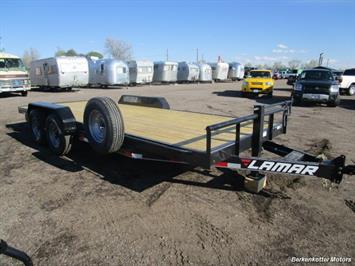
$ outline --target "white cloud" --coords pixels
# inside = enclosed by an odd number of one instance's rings
[[[277,48],[272,49],[272,52],[275,53],[283,53],[287,54],[288,53],[292,54],[297,53],[304,53],[308,52],[304,49],[302,49],[298,50],[289,48],[287,45],[282,44],[278,44],[277,47]]]
[[[278,44],[277,47],[281,49],[288,49],[288,46],[284,44]]]
[[[289,59],[289,57],[285,56],[269,57],[271,56],[254,56],[254,58],[256,61],[267,62],[283,61]]]

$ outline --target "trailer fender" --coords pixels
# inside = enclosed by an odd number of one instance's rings
[[[77,126],[75,118],[69,107],[63,105],[45,102],[35,102],[29,104],[26,113],[26,117],[29,117],[30,112],[33,110],[37,110],[44,113],[46,117],[52,113],[56,114],[59,119],[60,127],[65,135],[71,135],[75,134],[77,130]]]
[[[164,97],[149,97],[145,96],[127,95],[122,95],[118,102],[120,104],[126,104],[140,106],[156,108],[165,109],[170,109],[170,107],[167,101]]]

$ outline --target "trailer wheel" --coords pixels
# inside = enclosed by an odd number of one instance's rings
[[[97,97],[90,99],[85,108],[84,115],[84,126],[87,137],[92,148],[96,151],[103,154],[112,153],[117,152],[121,147],[123,143],[124,137],[124,125],[123,118],[119,109],[117,105],[111,98],[105,97]]]
[[[28,91],[23,91],[21,92],[21,96],[27,97],[26,96],[28,95]]]
[[[45,114],[39,110],[33,109],[35,110],[31,110],[28,116],[28,119],[31,132],[32,139],[38,144],[45,144],[46,140],[44,127],[45,121]]]
[[[59,156],[65,155],[66,154],[70,152],[72,144],[72,136],[70,135],[64,135],[62,130],[60,126],[60,121],[56,114],[51,114],[47,117],[46,122],[46,134],[48,145],[51,151],[55,154]]]

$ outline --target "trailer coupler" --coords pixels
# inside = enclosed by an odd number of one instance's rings
[[[268,141],[263,144],[264,149],[279,155],[282,157],[278,159],[265,159],[257,157],[243,158],[237,156],[233,156],[224,162],[220,162],[215,165],[218,168],[227,168],[235,170],[244,170],[254,172],[267,172],[294,175],[315,176],[324,178],[336,183],[341,183],[344,174],[351,175],[355,175],[355,165],[345,165],[345,156],[342,155],[332,160],[323,160],[310,154]]]

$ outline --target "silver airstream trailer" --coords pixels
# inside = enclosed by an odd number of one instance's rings
[[[32,86],[37,86],[41,88],[67,88],[87,86],[88,85],[89,77],[88,60],[84,57],[75,57],[77,56],[70,57],[62,56],[60,57],[55,57],[44,59],[36,60],[31,62],[30,71],[30,75]]]
[[[229,67],[228,78],[234,81],[236,80],[240,80],[244,78],[244,66],[241,64],[237,62],[233,62],[229,64]]]
[[[199,81],[202,82],[212,82],[212,69],[210,65],[205,63],[201,63],[197,66],[199,66]]]
[[[129,66],[129,71],[130,83],[133,84],[144,84],[151,83],[153,79],[154,67],[154,66],[153,62],[149,61],[137,61],[133,60],[128,62],[127,61],[128,68]]]
[[[127,65],[124,61],[113,59],[102,59],[100,60],[89,60],[89,85],[109,86],[122,85],[128,85],[129,81],[129,70]]]
[[[170,61],[162,61],[160,62],[154,62],[154,70],[153,81],[156,82],[173,82],[173,83],[177,81],[177,75],[178,63]]]
[[[198,81],[199,77],[199,66],[191,63],[183,62],[179,62],[178,65],[178,77],[177,75],[178,82],[193,82]]]
[[[229,67],[228,63],[220,62],[216,63],[210,63],[210,65],[212,69],[212,76],[213,80],[218,81],[228,80],[227,79],[228,77],[228,73]]]

